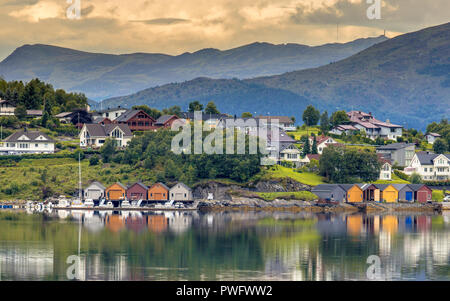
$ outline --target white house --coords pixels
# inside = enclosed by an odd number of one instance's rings
[[[12,103],[7,100],[0,99],[0,116],[6,116],[15,115],[15,109],[16,107],[12,105]]]
[[[54,153],[55,149],[55,141],[46,135],[38,131],[31,131],[23,130],[14,133],[5,139],[0,143],[0,154],[8,155],[25,154],[39,154]]]
[[[381,166],[379,177],[379,180],[392,180],[392,165],[390,161],[382,156],[381,154],[377,154],[379,162],[380,162]]]
[[[271,159],[278,164],[279,164],[284,161],[291,162],[295,167],[299,167],[301,164],[301,151],[292,143],[280,143],[278,147],[278,151],[272,152],[270,152],[269,159]]]
[[[259,116],[255,118],[261,120],[262,123],[268,125],[273,125],[278,124],[280,128],[284,131],[294,131],[296,130],[295,123],[290,117],[286,116]]]
[[[105,110],[98,112],[100,115],[106,118],[108,118],[112,121],[113,121],[119,117],[124,113],[128,111],[128,109],[120,107],[114,108],[109,108],[106,110]]]
[[[127,124],[84,124],[82,129],[80,133],[80,147],[84,148],[88,147],[99,148],[105,143],[106,139],[110,138],[114,139],[117,143],[117,147],[126,147],[127,145],[133,137],[133,135],[130,129]]]
[[[338,144],[338,142],[334,139],[331,137],[321,135],[323,136],[317,136],[315,137],[317,145],[317,151],[319,155],[321,155],[326,147],[331,144]],[[310,148],[311,147],[312,147],[314,139],[314,137],[309,137]]]
[[[434,133],[430,132],[432,133],[428,133],[425,135],[425,139],[426,138],[428,143],[430,144],[434,144],[435,140],[442,137],[440,136],[442,135],[435,133]]]
[[[307,154],[304,158],[300,159],[300,166],[303,166],[308,164],[311,163],[312,160],[315,160],[319,161],[320,159],[320,155],[318,154]]]
[[[390,140],[395,140],[402,135],[403,127],[399,125],[393,124],[388,120],[385,122],[378,120],[373,117],[371,113],[367,113],[360,111],[351,111],[346,113],[350,120],[351,126],[365,133],[367,137],[374,140],[379,137],[384,138]],[[332,132],[339,135],[343,132],[349,133],[348,131],[343,129],[346,125],[339,125],[338,127],[334,128]],[[341,127],[342,129],[338,128]]]
[[[342,135],[344,133],[347,135],[353,134],[355,132],[359,130],[359,129],[354,126],[349,124],[350,125],[339,125],[333,128],[330,132],[330,133],[338,135]]]
[[[414,156],[411,162],[404,170],[405,174],[411,175],[412,173],[416,173],[420,175],[423,180],[432,181],[450,180],[450,154],[436,154],[428,152],[417,152]]]

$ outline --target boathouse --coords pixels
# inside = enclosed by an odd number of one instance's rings
[[[340,185],[346,192],[346,201],[349,203],[358,203],[363,202],[363,191],[358,185],[354,184],[342,184]]]
[[[192,189],[183,183],[179,182],[174,186],[170,189],[169,194],[170,192],[170,200],[179,201],[191,201],[193,200],[193,196]]]
[[[375,185],[371,184],[359,184],[359,187],[362,189],[363,193],[363,201],[368,202],[372,201],[379,202],[380,200],[380,191]]]
[[[414,192],[410,186],[406,184],[394,184],[391,186],[394,186],[398,191],[398,201],[403,201],[414,202]]]
[[[346,192],[340,185],[336,184],[321,184],[312,188],[311,192],[313,193],[321,200],[336,202],[345,202],[346,194]]]
[[[147,200],[148,187],[142,183],[141,182],[137,182],[128,187],[127,192],[127,196],[128,200]]]
[[[414,201],[422,203],[425,203],[432,200],[432,190],[427,186],[423,184],[409,184],[408,186],[412,189],[413,193],[413,197]]]
[[[398,191],[393,185],[389,184],[376,184],[375,186],[380,189],[381,193],[381,200],[388,203],[393,203],[398,201]]]
[[[121,200],[125,198],[127,189],[124,185],[118,182],[114,184],[105,189],[106,198],[109,200]]]
[[[105,195],[105,189],[106,189],[100,182],[96,181],[93,181],[89,186],[85,188],[84,193],[84,198],[87,199],[98,200],[104,197]]]
[[[165,184],[161,183],[155,183],[148,191],[148,200],[155,201],[164,201],[168,200],[169,196],[169,190],[170,190]]]

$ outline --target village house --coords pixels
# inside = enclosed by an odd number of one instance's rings
[[[106,188],[99,182],[98,181],[94,181],[88,186],[84,189],[84,195],[85,199],[99,200],[105,197],[105,192]]]
[[[89,147],[95,148],[99,148],[105,143],[106,139],[110,138],[115,140],[118,147],[126,147],[127,145],[133,137],[132,133],[127,124],[84,124],[79,135],[80,139],[80,147],[84,148]]]
[[[300,159],[300,167],[303,166],[307,165],[307,164],[311,163],[312,160],[316,160],[319,161],[321,155],[317,154],[307,154],[305,157]]]
[[[420,175],[423,180],[432,181],[442,181],[450,179],[450,154],[436,154],[429,152],[417,152],[414,156],[410,163],[404,170],[405,174],[410,175],[416,173]]]
[[[338,145],[338,142],[334,139],[332,137],[321,135],[323,136],[315,136],[317,147],[317,151],[319,155],[321,155],[326,147],[332,144],[334,144]],[[310,147],[312,147],[314,141],[314,137],[312,135],[309,139]]]
[[[105,110],[100,111],[97,113],[106,118],[108,118],[112,121],[113,121],[128,110],[128,109],[118,106],[117,108],[109,108]]]
[[[427,185],[421,184],[408,184],[408,186],[412,189],[413,193],[413,201],[423,203],[425,203],[432,200],[432,190]]]
[[[411,143],[394,143],[386,145],[377,147],[376,152],[391,162],[391,164],[400,166],[404,167],[409,165],[415,153],[415,145]]]
[[[92,123],[96,124],[100,124],[104,125],[108,124],[112,124],[112,121],[108,118],[101,116],[93,116],[92,119]]]
[[[355,184],[340,184],[340,186],[345,192],[345,199],[347,203],[358,203],[363,202],[363,191],[360,186],[359,186]]]
[[[367,137],[374,140],[379,137],[390,140],[396,140],[397,138],[402,136],[403,127],[399,125],[393,124],[388,120],[385,122],[378,120],[373,117],[371,113],[367,113],[360,111],[351,111],[346,113],[350,121],[349,124],[338,125],[337,127],[333,128],[331,132],[335,134],[341,135],[343,133],[349,134],[355,130],[353,128],[365,133]]]
[[[41,110],[26,110],[27,118],[33,119],[36,118],[41,118],[43,115],[43,111]]]
[[[6,100],[0,99],[0,116],[8,116],[15,115],[15,110],[16,108],[10,101]]]
[[[213,114],[201,113],[201,118],[205,125],[209,125],[210,128],[213,129],[217,127],[219,123],[220,120],[224,118],[228,118],[228,115],[224,114]],[[185,119],[186,119],[187,122],[191,122],[195,120],[194,112],[183,112],[180,114],[180,118]]]
[[[379,180],[392,180],[392,166],[391,162],[380,154],[377,154],[379,162],[380,162],[381,166],[380,171]]]
[[[274,159],[277,164],[281,164],[283,161],[292,163],[295,168],[300,167],[301,163],[301,153],[299,149],[292,143],[281,143],[283,144],[279,144],[279,146],[278,151],[272,153],[276,155],[268,158]]]
[[[292,118],[291,118],[287,116],[258,116],[254,118],[261,120],[263,124],[269,125],[275,124],[275,122],[277,122],[280,128],[284,131],[294,131],[296,130],[295,123]]]
[[[398,191],[396,187],[391,184],[375,184],[375,186],[379,189],[381,193],[380,200],[385,202],[388,203],[393,203],[398,201]]]
[[[0,154],[8,155],[23,154],[43,154],[54,153],[55,149],[55,141],[42,132],[36,131],[29,131],[25,129],[14,133],[2,141],[0,143]]]
[[[172,124],[175,120],[179,120],[180,118],[175,115],[163,115],[158,118],[154,124],[155,128],[171,128]]]
[[[60,123],[67,124],[71,123],[71,121],[73,116],[73,112],[62,112],[58,114],[54,116],[54,117],[58,119]]]
[[[431,132],[432,133],[427,133],[425,136],[426,139],[429,144],[435,144],[433,143],[437,140],[436,139],[441,138],[441,135],[440,134]]]
[[[148,114],[142,110],[128,110],[115,119],[112,123],[123,124],[127,124],[131,131],[144,131],[154,129],[155,119]]]
[[[191,201],[193,200],[193,196],[192,189],[186,185],[180,182],[174,186],[170,189],[169,194],[170,196],[170,200],[179,201]]]

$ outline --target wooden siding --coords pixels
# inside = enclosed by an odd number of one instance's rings
[[[123,199],[126,195],[126,190],[120,185],[116,183],[107,188],[105,192],[106,196],[108,200],[119,200]]]
[[[136,183],[134,184],[128,188],[127,193],[127,198],[130,200],[147,200],[147,196],[148,190],[146,187],[144,187],[138,183]]]
[[[358,203],[363,201],[363,192],[361,188],[359,186],[355,185],[354,186],[350,188],[347,192],[347,202],[352,203]]]
[[[398,190],[394,187],[391,184],[382,191],[382,200],[388,203],[393,203],[398,201]]]
[[[148,191],[148,200],[160,201],[164,200],[168,200],[169,192],[165,187],[158,183],[156,184],[154,184]]]

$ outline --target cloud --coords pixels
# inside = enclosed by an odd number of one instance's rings
[[[115,0],[81,0],[81,19],[75,21],[67,19],[66,11],[69,6],[65,0],[0,0],[0,40],[0,60],[24,44],[43,43],[89,51],[111,53],[152,52],[179,54],[187,51],[191,52],[204,48],[228,49],[257,41],[275,43],[296,43],[314,45],[336,42],[336,24],[339,23],[339,42],[344,42],[359,38],[381,35],[386,28],[390,37],[402,33],[418,30],[425,27],[449,22],[450,0],[383,0],[382,20],[368,20],[366,16],[367,5],[366,0],[185,0],[135,0],[131,1]]]
[[[186,23],[190,22],[189,20],[177,18],[155,18],[157,19],[143,20],[132,20],[129,22],[145,23],[143,24],[152,25],[171,25],[175,24]]]

